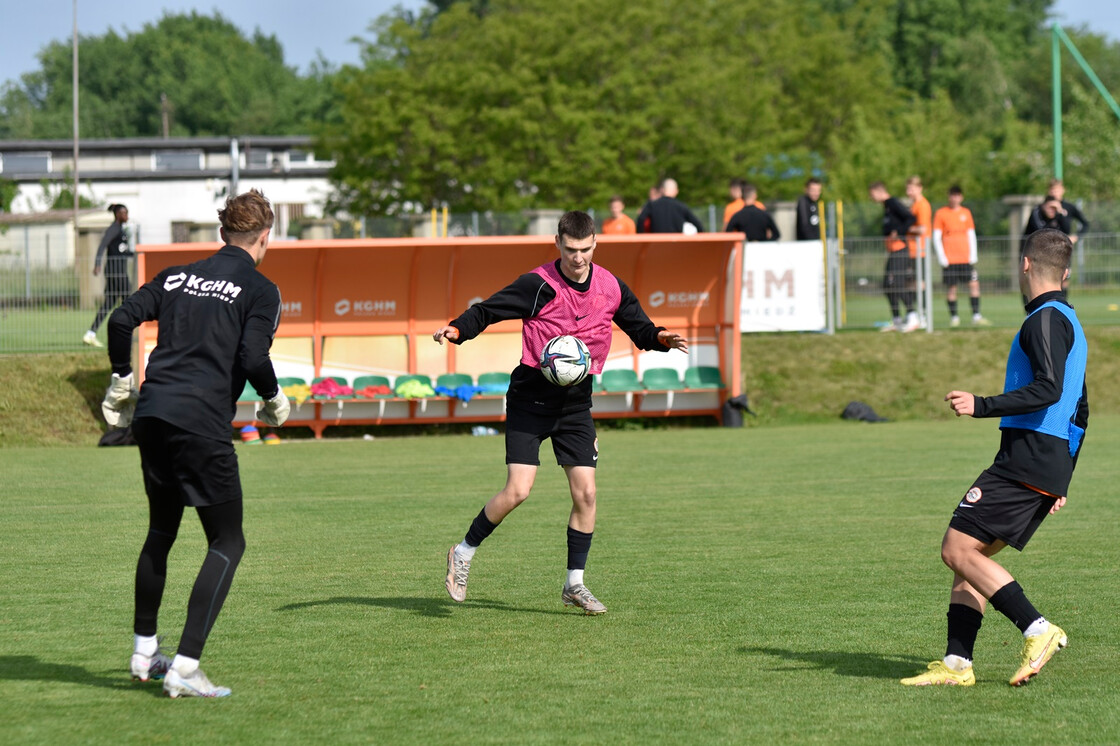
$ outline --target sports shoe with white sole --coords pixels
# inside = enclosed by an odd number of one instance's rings
[[[189,697],[217,698],[230,696],[232,691],[228,688],[214,685],[199,667],[192,674],[185,676],[172,667],[167,673],[163,685],[163,690],[170,698]]]
[[[167,656],[157,647],[155,654],[148,656],[134,651],[130,661],[130,669],[133,680],[145,682],[151,679],[159,680],[164,678],[171,666],[171,659]]]
[[[582,609],[588,615],[595,615],[604,613],[608,610],[583,584],[578,584],[573,586],[564,586],[562,593],[562,601],[565,606],[576,606]]]
[[[447,563],[447,573],[445,581],[445,587],[452,600],[461,604],[465,599],[467,582],[471,561],[459,559],[455,553],[455,545],[448,550]]]
[[[902,333],[909,333],[917,330],[922,327],[921,317],[915,312],[909,312],[900,330]]]
[[[905,686],[923,686],[938,685],[961,686],[972,686],[976,681],[972,665],[962,671],[956,671],[945,664],[942,659],[928,664],[926,672],[913,677],[901,679],[900,683]]]
[[[959,316],[953,315],[950,319],[950,324],[949,324],[951,328],[958,328],[961,324],[961,320]]]
[[[1013,686],[1021,686],[1039,673],[1041,669],[1057,651],[1067,646],[1068,638],[1065,632],[1058,626],[1050,623],[1046,632],[1025,638],[1020,667],[1008,682]]]
[[[103,347],[103,345],[98,339],[95,332],[91,330],[87,330],[82,339],[82,342],[87,345],[99,348]]]

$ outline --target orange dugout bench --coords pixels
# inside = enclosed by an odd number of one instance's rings
[[[307,426],[319,437],[328,426],[341,425],[503,421],[505,417],[503,387],[521,355],[521,321],[501,322],[464,345],[436,344],[430,335],[472,303],[484,299],[526,272],[558,256],[552,237],[525,236],[436,239],[363,239],[274,242],[260,270],[279,286],[283,300],[282,317],[271,352],[280,383],[296,397],[287,426]],[[691,352],[641,352],[617,327],[603,374],[595,382],[594,417],[636,417],[719,414],[724,400],[740,393],[740,343],[739,312],[742,270],[742,234],[599,236],[594,259],[629,285],[655,323],[686,335]],[[147,282],[166,267],[194,262],[221,248],[218,243],[139,245],[137,265],[140,282]],[[139,327],[140,376],[159,333],[154,322]],[[234,425],[252,424],[257,394],[246,386]],[[453,395],[401,396],[424,391],[424,384],[468,394],[462,386],[477,387],[469,402]],[[328,380],[325,394],[309,397],[306,386]]]

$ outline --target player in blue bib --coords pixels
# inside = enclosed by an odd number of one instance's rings
[[[1012,621],[1024,635],[1021,663],[1008,682],[1015,687],[1028,682],[1069,640],[1064,630],[1049,621],[1029,602],[1021,586],[992,557],[1007,545],[1021,551],[1046,516],[1062,508],[1087,427],[1088,409],[1085,381],[1087,346],[1081,324],[1063,292],[1073,245],[1062,231],[1047,229],[1032,234],[1024,245],[1019,277],[1028,315],[1010,348],[1003,394],[986,398],[962,391],[950,391],[945,398],[957,416],[1000,417],[1001,445],[993,463],[975,481],[956,507],[942,543],[941,558],[954,573],[948,614],[948,639],[945,658],[930,663],[925,673],[901,681],[905,685],[970,685],[976,682],[971,659],[987,602]]]

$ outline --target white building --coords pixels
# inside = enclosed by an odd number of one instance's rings
[[[144,138],[79,141],[80,194],[100,205],[123,203],[129,208],[131,224],[138,242],[154,244],[194,240],[217,240],[217,211],[231,191],[240,192],[257,187],[272,201],[277,215],[274,241],[286,236],[298,220],[320,218],[331,190],[327,176],[334,162],[315,160],[309,136],[250,136],[202,138]],[[61,188],[72,184],[74,167],[72,140],[0,140],[0,178],[19,183],[19,191],[10,208],[13,215],[47,211]]]

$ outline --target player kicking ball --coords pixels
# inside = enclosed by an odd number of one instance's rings
[[[944,659],[930,663],[925,673],[901,680],[902,685],[972,685],[976,681],[972,663],[974,646],[987,602],[1016,625],[1025,636],[1020,665],[1008,682],[1015,687],[1029,682],[1068,640],[1065,631],[1045,618],[1027,598],[1021,586],[992,557],[1007,545],[1021,551],[1047,515],[1063,507],[1087,426],[1088,408],[1085,381],[1087,343],[1079,321],[1061,289],[1073,248],[1067,235],[1049,228],[1030,235],[1023,250],[1019,277],[1028,315],[1010,348],[1003,395],[982,398],[963,391],[950,391],[945,398],[957,416],[1001,417],[1001,445],[993,464],[979,476],[957,506],[942,543],[941,557],[954,574],[948,613],[947,649]]]
[[[530,495],[539,463],[541,441],[551,437],[555,457],[567,474],[573,504],[567,529],[568,569],[561,596],[563,604],[578,607],[588,614],[604,614],[607,608],[584,586],[584,572],[593,536],[596,514],[595,472],[599,456],[595,428],[591,414],[591,377],[565,388],[549,382],[540,370],[541,353],[549,340],[559,335],[573,335],[585,343],[592,361],[591,374],[599,374],[610,350],[613,320],[641,350],[667,351],[675,348],[687,352],[686,339],[653,324],[630,289],[600,265],[592,264],[596,245],[593,219],[586,212],[570,211],[561,216],[555,241],[560,257],[522,276],[483,302],[474,305],[432,335],[439,344],[445,339],[457,344],[473,339],[491,324],[508,319],[523,319],[523,350],[520,364],[514,369],[506,399],[507,418],[505,435],[507,480],[502,490],[489,500],[471,524],[463,541],[448,550],[446,588],[453,601],[464,602],[470,564],[478,547],[508,515]]]

